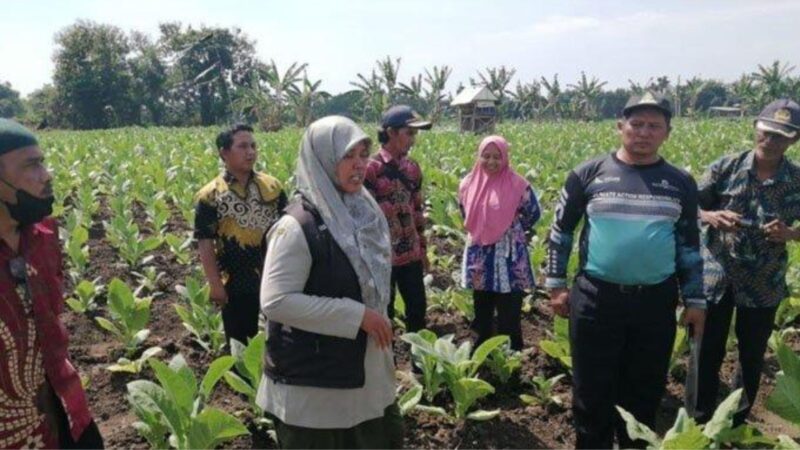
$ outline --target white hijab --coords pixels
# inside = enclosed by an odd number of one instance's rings
[[[382,210],[364,187],[357,193],[344,193],[336,187],[336,167],[347,152],[362,141],[369,141],[369,137],[350,119],[339,116],[329,116],[318,120],[307,127],[301,142],[295,177],[298,191],[315,206],[334,239],[346,255],[358,277],[364,304],[380,312],[385,312],[389,302],[391,267],[391,249],[388,225]]]

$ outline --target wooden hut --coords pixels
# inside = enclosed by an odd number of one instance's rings
[[[459,112],[460,130],[478,133],[492,133],[494,129],[497,117],[497,98],[489,89],[485,87],[467,88],[461,91],[451,102],[451,106],[458,108]]]

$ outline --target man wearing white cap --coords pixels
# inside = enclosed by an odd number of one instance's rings
[[[788,293],[785,277],[788,264],[787,242],[800,240],[800,229],[791,226],[800,219],[800,167],[785,157],[786,150],[800,138],[800,105],[788,99],[779,99],[766,106],[755,121],[755,147],[751,150],[723,157],[712,164],[699,183],[700,216],[703,226],[704,289],[708,304],[700,358],[697,406],[697,418],[702,422],[709,420],[714,412],[719,385],[719,370],[725,355],[725,346],[732,316],[735,308],[739,358],[737,383],[744,387],[746,400],[734,417],[734,426],[743,423],[756,399],[765,352],[778,306]]]

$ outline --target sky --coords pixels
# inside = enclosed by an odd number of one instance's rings
[[[24,96],[52,80],[55,33],[81,19],[114,25],[126,31],[137,30],[157,38],[159,23],[166,22],[239,28],[256,43],[257,55],[264,61],[274,60],[281,70],[296,61],[308,63],[308,78],[323,80],[322,89],[335,94],[351,89],[357,73],[369,74],[377,59],[401,57],[400,81],[407,82],[413,76],[435,65],[447,65],[454,69],[446,90],[451,91],[484,68],[504,65],[517,69],[513,84],[557,76],[563,86],[576,82],[582,71],[607,83],[606,88],[628,87],[628,79],[640,83],[665,74],[672,80],[700,76],[729,82],[777,59],[800,66],[800,2],[795,0],[654,1],[484,0],[352,0],[348,1],[142,0],[137,1],[63,0],[0,0],[3,12],[0,18],[0,82],[7,81]]]

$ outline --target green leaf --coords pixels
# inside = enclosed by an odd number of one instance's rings
[[[467,414],[466,418],[470,420],[481,421],[485,421],[493,419],[498,416],[501,411],[500,409],[490,410],[492,411],[480,410],[474,411],[468,414]]]
[[[787,377],[797,380],[800,380],[800,357],[786,344],[782,343],[778,348],[777,355],[781,369]]]
[[[636,440],[641,439],[645,441],[653,447],[659,448],[661,444],[661,441],[656,433],[652,431],[649,427],[637,421],[633,415],[624,409],[616,405],[616,408],[626,424],[626,430],[628,435],[631,440]]]
[[[447,417],[449,416],[445,409],[428,405],[423,405],[417,404],[414,409],[428,413],[436,416]]]
[[[224,374],[224,378],[228,385],[237,392],[245,395],[249,398],[254,398],[256,395],[256,390],[249,384],[239,376],[233,372],[229,371]]]
[[[704,427],[704,435],[715,441],[718,440],[718,435],[722,432],[731,428],[733,421],[733,414],[737,411],[740,400],[744,390],[740,388],[731,393],[718,407],[714,413],[711,419]]]
[[[189,430],[188,443],[190,448],[214,448],[226,441],[241,435],[249,434],[248,430],[240,420],[225,412],[215,408],[205,408],[202,412],[195,417]]]
[[[418,404],[422,397],[423,389],[421,385],[415,385],[403,394],[397,401],[400,411],[401,415],[405,416],[412,409]]]
[[[192,383],[186,383],[186,379],[180,373],[180,369],[176,371],[165,364],[157,360],[148,360],[151,366],[157,379],[170,399],[179,409],[183,415],[187,416],[191,414],[193,408],[194,398],[196,391],[196,386]]]
[[[117,327],[113,323],[106,319],[102,317],[96,317],[95,319],[99,326],[104,329],[116,335],[120,335],[121,333]]]
[[[201,383],[201,392],[204,398],[209,398],[212,390],[216,384],[235,363],[235,358],[229,355],[227,356],[223,356],[218,358],[212,362]]]
[[[254,384],[259,382],[263,372],[262,367],[263,362],[263,357],[267,343],[266,342],[266,338],[263,332],[260,332],[252,338],[242,354],[242,361],[250,378],[250,382]]]
[[[779,373],[776,378],[776,384],[774,389],[767,399],[765,404],[768,409],[784,419],[797,425],[800,425],[800,379],[795,378],[791,378],[784,373]]]
[[[778,443],[775,448],[785,450],[800,450],[800,445],[790,437],[782,434],[778,436]]]
[[[475,351],[472,357],[475,364],[473,368],[473,375],[483,363],[492,351],[501,347],[510,341],[508,336],[501,335],[499,336],[495,336],[483,342]]]

